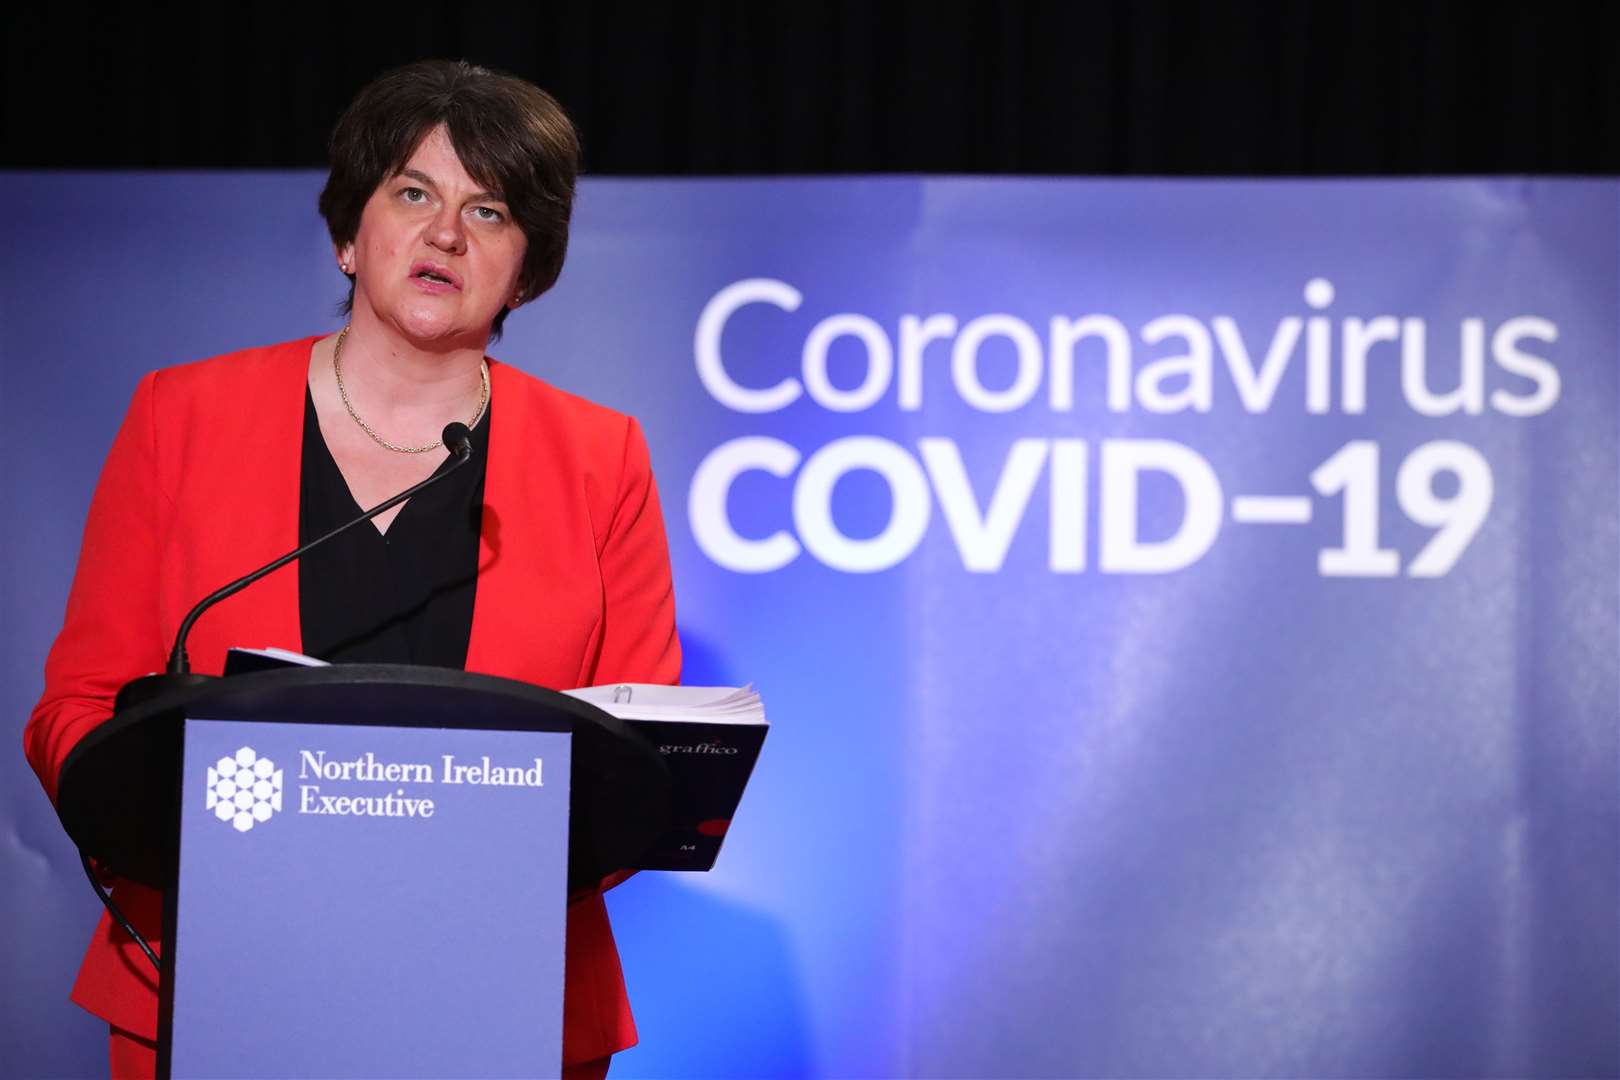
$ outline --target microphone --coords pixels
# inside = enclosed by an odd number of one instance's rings
[[[152,677],[170,679],[178,675],[185,682],[193,682],[197,677],[183,678],[190,675],[189,660],[185,648],[186,640],[193,625],[202,614],[214,605],[240,591],[263,577],[350,529],[403,502],[431,485],[441,481],[470,460],[473,452],[470,429],[464,423],[452,422],[443,429],[441,438],[454,459],[450,467],[404,490],[318,538],[307,543],[215,591],[198,602],[180,624],[168,662],[166,676]],[[159,691],[166,687],[152,687]]]
[[[471,432],[467,425],[458,421],[453,421],[445,426],[440,439],[451,452],[464,460],[472,455]]]

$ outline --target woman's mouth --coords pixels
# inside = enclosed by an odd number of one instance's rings
[[[411,276],[424,285],[438,291],[446,289],[457,290],[461,288],[460,279],[447,268],[436,264],[421,262],[413,266]]]

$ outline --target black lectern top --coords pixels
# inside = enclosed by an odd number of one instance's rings
[[[173,879],[177,849],[182,733],[186,718],[295,723],[573,732],[570,802],[569,888],[588,888],[608,874],[631,866],[669,824],[669,773],[659,752],[613,716],[575,698],[515,680],[428,666],[339,665],[270,671],[211,680],[179,688],[124,709],[82,739],[63,764],[58,787],[58,813],[65,829],[79,848],[118,875],[160,889]]]

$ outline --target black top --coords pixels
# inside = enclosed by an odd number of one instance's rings
[[[449,478],[412,497],[398,512],[384,535],[370,522],[354,527],[301,559],[299,566],[299,598],[303,652],[331,662],[402,663],[464,668],[470,638],[478,568],[480,529],[491,416],[489,408],[472,432],[473,459]],[[302,449],[299,541],[306,543],[362,513],[322,437],[312,398],[307,393]],[[438,471],[447,470],[453,459],[447,458]]]

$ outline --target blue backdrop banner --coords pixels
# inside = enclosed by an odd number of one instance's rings
[[[614,1076],[1211,1076],[1620,1075],[1620,386],[1620,225],[1614,181],[1269,182],[878,179],[805,181],[589,181],[581,189],[569,262],[558,288],[512,318],[492,355],[642,420],[669,524],[688,683],[759,682],[774,729],[716,870],[706,875],[643,874],[609,895],[643,1043],[616,1061]],[[146,369],[333,328],[343,287],[314,206],[320,175],[11,175],[0,179],[25,253],[0,267],[4,422],[13,439],[4,694],[21,725],[62,610],[91,485],[137,378]],[[1,901],[12,929],[3,1051],[16,1072],[64,1072],[100,1059],[96,1026],[64,1001],[95,907],[40,790],[15,753],[7,764]]]

